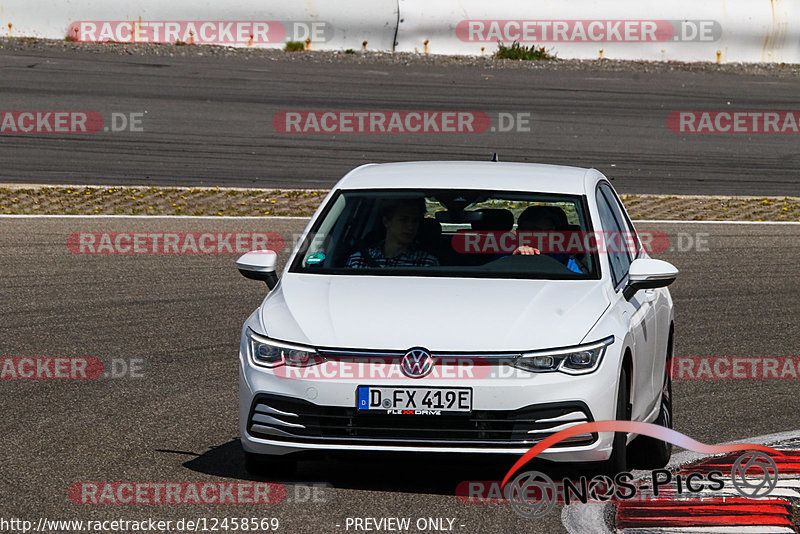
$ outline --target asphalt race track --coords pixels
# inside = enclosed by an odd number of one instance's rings
[[[510,467],[511,460],[406,458],[301,462],[298,476],[286,481],[290,501],[272,506],[198,506],[76,505],[67,496],[71,484],[81,481],[247,481],[237,440],[237,353],[240,324],[264,296],[265,286],[240,276],[234,266],[235,256],[76,255],[66,248],[67,235],[83,231],[272,231],[290,234],[301,230],[306,221],[279,219],[248,220],[174,219],[7,218],[0,221],[0,271],[2,275],[0,356],[47,356],[142,359],[141,376],[82,380],[2,380],[0,431],[4,441],[0,469],[0,517],[108,519],[250,516],[280,518],[280,533],[344,532],[346,517],[453,517],[455,532],[565,532],[557,511],[536,522],[520,519],[507,504],[463,504],[454,497],[455,486],[462,480],[497,480]],[[677,356],[796,356],[800,328],[800,274],[796,267],[800,244],[798,226],[714,224],[638,224],[638,228],[691,235],[706,234],[707,249],[659,254],[682,270],[672,289],[677,311]],[[703,442],[714,443],[800,428],[796,381],[791,380],[675,381],[675,429]],[[303,483],[317,483],[321,489],[311,495]]]
[[[84,135],[54,134],[0,135],[0,178],[5,182],[120,185],[141,184],[299,188],[328,188],[350,169],[361,163],[406,160],[455,159],[488,159],[495,150],[503,160],[549,163],[594,167],[616,179],[616,188],[622,193],[799,195],[797,135],[787,134],[718,134],[686,135],[670,132],[666,120],[670,112],[685,110],[797,110],[800,84],[795,76],[751,76],[717,72],[690,72],[679,68],[657,72],[558,69],[554,70],[498,69],[474,66],[332,63],[325,61],[295,61],[198,56],[174,57],[25,49],[0,53],[0,100],[3,110],[89,110],[101,113],[109,125],[112,113],[144,113],[141,132],[102,132]],[[475,134],[280,134],[271,121],[277,112],[296,110],[440,111],[461,110],[486,112],[497,124],[498,113],[530,113],[531,131]]]

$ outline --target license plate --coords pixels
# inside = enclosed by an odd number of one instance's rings
[[[411,388],[359,386],[357,392],[357,407],[359,411],[374,412],[386,412],[394,414],[438,415],[444,412],[471,412],[472,402],[472,390],[468,388]]]

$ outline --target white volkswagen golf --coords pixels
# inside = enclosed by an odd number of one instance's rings
[[[610,182],[595,169],[529,164],[485,162],[420,162],[361,166],[349,173],[329,192],[278,277],[275,252],[255,251],[240,257],[236,265],[246,277],[265,281],[271,291],[243,326],[240,349],[240,431],[248,470],[264,474],[291,471],[298,453],[309,451],[385,451],[522,454],[548,435],[581,423],[605,420],[645,421],[671,427],[671,382],[667,368],[673,345],[673,305],[667,287],[679,273],[670,263],[650,258]],[[653,439],[616,433],[578,434],[546,450],[540,457],[553,461],[596,462],[607,472],[626,468],[626,448],[653,465],[667,464],[671,445]]]

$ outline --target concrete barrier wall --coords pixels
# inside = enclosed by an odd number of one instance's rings
[[[225,33],[218,27],[201,28],[201,23],[208,21],[254,21],[280,24],[269,24],[268,38],[283,37],[277,42],[264,42],[256,36],[251,44],[246,24],[238,25],[244,28],[245,42],[236,39],[236,25],[227,29],[237,42],[231,43],[227,36],[221,44],[281,48],[290,40],[302,41],[311,36],[311,49],[361,49],[363,41],[368,41],[367,49],[389,51],[393,49],[398,17],[396,0],[225,0],[219,1],[199,0],[138,0],[134,2],[115,2],[107,0],[5,0],[0,5],[0,31],[6,33],[8,23],[12,24],[10,35],[60,39],[74,37],[75,21],[111,21],[119,24],[110,25],[114,41],[124,41],[130,32],[123,21],[144,22],[145,27],[133,29],[141,40],[153,38],[155,31],[146,24],[151,21],[183,21],[177,32],[182,35],[186,29],[193,31],[195,40],[200,42],[200,30],[207,30],[207,35]],[[161,39],[166,35],[162,25],[158,29]],[[99,37],[103,29],[99,24],[94,34]],[[188,26],[186,21],[196,21],[195,26]],[[187,43],[189,38],[180,38]]]
[[[128,4],[91,0],[7,0],[0,5],[0,32],[11,22],[10,35],[61,39],[69,36],[84,40],[147,41],[160,31],[161,42],[188,41],[203,42],[206,34],[222,38],[204,42],[260,47],[282,48],[286,42],[311,40],[310,49],[326,50],[361,49],[364,40],[369,50],[476,55],[495,53],[498,40],[508,44],[517,39],[526,45],[543,46],[563,59],[609,59],[744,62],[777,62],[800,63],[800,0],[675,0],[668,2],[633,0],[340,0],[234,0],[230,1],[142,0]],[[202,26],[209,21],[233,22],[233,27]],[[101,21],[113,22],[107,29]]]
[[[478,55],[496,52],[498,33],[508,45],[511,41],[510,36],[522,36],[522,21],[528,21],[528,45],[544,46],[561,58],[588,59],[605,58],[642,60],[717,61],[717,51],[721,62],[785,62],[800,63],[800,0],[674,0],[667,2],[632,0],[497,0],[399,0],[400,16],[396,50],[405,52],[424,51],[426,39],[429,53]],[[625,41],[623,21],[651,22],[645,28],[657,41]],[[567,40],[554,40],[552,22],[568,22]],[[618,40],[613,31],[606,31],[607,25],[622,21],[618,27],[623,41]],[[574,21],[582,21],[587,34],[585,39]],[[490,36],[489,42],[477,42],[474,38]],[[634,33],[642,24],[629,24]],[[541,38],[546,28],[549,41]],[[484,25],[470,27],[466,21]],[[594,36],[612,40],[592,40]],[[589,28],[591,21],[600,22]],[[507,21],[493,25],[491,21]]]

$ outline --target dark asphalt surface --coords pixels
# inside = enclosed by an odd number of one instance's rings
[[[237,348],[241,323],[263,298],[265,287],[238,275],[233,256],[95,256],[70,254],[66,246],[67,235],[81,231],[254,231],[299,232],[306,222],[297,220],[61,219],[0,219],[0,318],[0,356],[86,356],[143,360],[143,376],[81,381],[0,381],[0,433],[3,449],[0,465],[0,518],[105,519],[228,517],[278,517],[284,533],[343,532],[346,517],[454,517],[457,532],[564,532],[557,511],[536,522],[519,519],[508,505],[462,504],[453,495],[461,480],[497,480],[512,463],[507,460],[407,458],[301,462],[298,475],[286,482],[292,501],[268,507],[183,505],[179,506],[75,505],[66,497],[69,486],[77,481],[230,481],[248,479],[237,439]],[[681,276],[671,289],[677,308],[677,356],[797,356],[800,316],[800,273],[797,268],[800,239],[798,226],[753,225],[639,224],[639,229],[663,230],[675,239],[677,231],[707,240],[708,251],[670,252],[658,255],[681,268]],[[675,428],[702,442],[714,443],[800,428],[796,381],[676,381]],[[301,482],[325,484],[310,503]]]
[[[168,57],[62,51],[7,51],[0,52],[0,110],[90,110],[102,113],[108,126],[113,113],[145,113],[141,132],[87,134],[0,135],[0,182],[91,184],[121,184],[204,185],[293,188],[328,188],[352,167],[369,162],[442,159],[488,159],[495,150],[503,160],[563,164],[597,168],[616,180],[616,188],[622,193],[800,195],[798,136],[793,134],[679,135],[667,129],[667,115],[678,110],[797,110],[800,106],[800,81],[795,77],[751,76],[709,72],[629,72],[557,70],[493,69],[473,65],[447,66],[336,63],[213,57]],[[282,110],[466,110],[487,112],[497,126],[498,113],[531,113],[531,129],[528,133],[437,134],[415,135],[383,134],[284,134],[274,131],[271,118]]]

